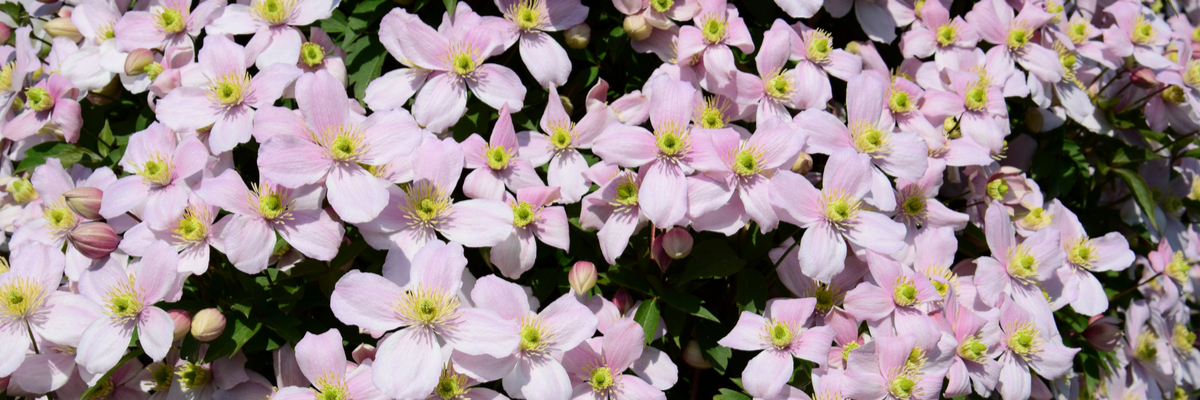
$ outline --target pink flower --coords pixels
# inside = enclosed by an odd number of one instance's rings
[[[20,27],[11,35],[16,47],[5,45],[0,47],[0,61],[4,61],[3,70],[11,72],[11,77],[6,80],[0,80],[0,101],[4,107],[0,120],[6,122],[12,117],[12,106],[18,95],[24,90],[26,83],[26,76],[42,66],[36,51],[30,47],[30,39],[31,27]],[[0,126],[0,133],[8,130],[4,126]]]
[[[200,275],[208,270],[211,248],[215,247],[219,250],[223,249],[223,242],[220,240],[225,226],[231,218],[224,219],[214,224],[219,208],[206,203],[194,193],[188,195],[187,206],[181,215],[165,229],[155,229],[150,227],[148,223],[139,223],[125,232],[119,248],[130,256],[142,256],[150,244],[158,240],[165,241],[173,245],[180,253],[179,272]]]
[[[996,45],[987,51],[989,75],[1006,78],[1014,73],[1014,60],[1032,74],[1043,80],[1055,82],[1063,76],[1064,70],[1055,52],[1033,41],[1035,33],[1048,23],[1053,16],[1040,7],[1025,7],[1014,17],[1014,9],[1005,2],[983,1],[976,4],[967,15],[967,19],[982,40]]]
[[[301,75],[301,71],[292,63],[268,66],[252,78],[246,70],[248,65],[244,48],[223,35],[211,35],[205,37],[205,42],[199,53],[199,73],[195,80],[198,87],[187,86],[188,76],[183,76],[185,86],[170,91],[158,104],[157,113],[159,120],[172,129],[179,131],[195,131],[210,127],[209,146],[214,153],[223,153],[250,139],[255,115],[255,109],[273,104],[291,82]]]
[[[796,78],[796,86],[803,91],[798,103],[799,109],[824,108],[825,104],[833,98],[828,74],[842,80],[848,80],[861,72],[862,66],[861,57],[842,50],[833,48],[833,40],[830,34],[823,30],[810,28],[799,22],[791,26],[800,39],[791,41],[792,48],[791,60],[798,60],[794,73]]]
[[[975,281],[979,288],[979,296],[986,304],[995,305],[1005,293],[1020,302],[1023,307],[1038,308],[1046,308],[1046,302],[1038,283],[1051,277],[1063,261],[1063,255],[1059,245],[1059,232],[1053,228],[1044,229],[1018,243],[1015,236],[1015,228],[1003,206],[994,201],[988,208],[985,217],[985,229],[988,245],[993,255],[976,259],[976,270]]]
[[[774,118],[792,118],[788,109],[801,108],[801,104],[819,101],[806,98],[819,92],[815,90],[803,90],[796,70],[783,70],[792,53],[793,42],[800,40],[793,30],[781,19],[776,19],[769,30],[764,33],[763,43],[755,59],[758,76],[733,70],[736,87],[736,101],[741,104],[757,104],[755,119],[764,123]],[[710,86],[710,90],[720,91],[720,88]]]
[[[477,281],[471,293],[472,299],[478,307],[495,311],[502,319],[518,323],[520,328],[517,334],[520,338],[517,349],[511,354],[498,358],[487,355],[470,355],[455,351],[453,358],[456,369],[483,381],[504,379],[503,384],[507,393],[513,396],[535,399],[568,398],[572,392],[572,385],[567,372],[553,354],[576,348],[596,332],[597,320],[590,310],[578,301],[573,294],[565,294],[545,307],[540,313],[534,313],[528,303],[528,297],[521,286],[490,275]]]
[[[532,75],[543,87],[556,87],[566,83],[572,68],[566,52],[555,40],[546,33],[565,30],[584,21],[590,8],[582,5],[579,0],[548,0],[532,2],[521,0],[494,0],[497,6],[504,15],[505,21],[503,34],[508,36],[506,48],[519,38],[521,58]]]
[[[917,25],[903,35],[900,45],[901,52],[906,57],[926,58],[935,54],[935,61],[940,69],[950,68],[958,64],[957,58],[962,56],[964,52],[970,52],[976,47],[979,37],[974,27],[960,17],[955,17],[952,21],[949,16],[949,10],[939,1],[925,1],[921,11],[921,24]]]
[[[1000,374],[1001,366],[995,359],[1002,351],[999,345],[1002,338],[998,321],[985,319],[967,307],[958,304],[957,296],[951,296],[946,300],[945,311],[946,323],[958,344],[947,377],[948,381],[944,393],[946,397],[966,396],[973,391],[981,395],[989,394],[994,389]]]
[[[477,134],[473,134],[462,142],[466,168],[474,170],[467,176],[463,186],[463,193],[469,197],[500,200],[505,197],[506,189],[516,192],[523,188],[545,186],[533,166],[518,153],[519,148],[518,139],[506,104],[501,107],[498,119],[487,142]],[[551,103],[561,103],[552,95]]]
[[[253,58],[257,67],[262,70],[275,63],[295,63],[301,56],[301,47],[304,40],[302,32],[295,27],[310,25],[319,20],[330,17],[339,0],[253,0],[248,4],[231,4],[225,7],[224,13],[209,24],[208,33],[214,35],[230,34],[237,35],[254,34],[247,45],[246,52],[248,58]]]
[[[595,142],[594,153],[609,162],[628,168],[642,167],[640,173],[644,175],[639,203],[645,215],[659,228],[666,228],[684,223],[687,206],[687,180],[684,175],[690,173],[699,147],[707,144],[693,135],[690,123],[691,111],[689,107],[696,90],[690,85],[664,76],[654,81],[650,117],[654,132],[650,132],[640,127],[610,124],[603,135]]]
[[[1026,399],[1030,397],[1032,381],[1031,369],[1039,375],[1047,379],[1056,379],[1070,370],[1073,358],[1079,349],[1065,347],[1061,343],[1061,338],[1052,336],[1053,331],[1041,324],[1042,318],[1037,318],[1032,314],[1040,311],[1027,311],[1025,307],[1016,302],[1006,300],[1001,307],[1000,326],[1003,332],[1003,340],[999,345],[1004,352],[999,361],[1002,365],[997,390],[1004,400]]]
[[[868,156],[875,167],[871,173],[871,202],[882,211],[893,211],[896,206],[891,184],[884,172],[911,181],[919,180],[926,173],[928,150],[926,143],[916,133],[894,132],[891,122],[880,118],[886,101],[883,97],[887,90],[883,83],[869,74],[860,74],[849,81],[847,88],[847,127],[831,114],[822,110],[807,110],[797,116],[795,121],[809,136],[806,147],[810,152],[830,154],[839,149],[851,149]]]
[[[296,95],[302,117],[286,109],[272,107],[270,112],[262,112],[255,120],[255,131],[272,132],[257,134],[268,138],[259,149],[258,163],[263,177],[286,187],[292,188],[319,183],[324,180],[330,204],[343,220],[353,223],[368,222],[377,216],[387,204],[386,184],[361,166],[383,164],[398,156],[410,153],[420,142],[420,131],[407,112],[401,110],[377,112],[364,119],[351,111],[344,87],[327,72],[319,71],[311,75],[304,75],[296,84]]]
[[[455,202],[451,197],[462,171],[464,159],[460,145],[451,138],[440,140],[428,138],[413,152],[412,163],[413,177],[411,182],[403,187],[391,190],[388,205],[376,219],[357,226],[376,243],[389,241],[398,246],[393,250],[401,252],[409,258],[429,242],[438,241],[437,232],[441,233],[449,240],[468,247],[491,247],[503,241],[512,233],[514,219],[512,207],[499,200],[477,199]]]
[[[772,204],[780,219],[806,229],[798,249],[802,273],[822,282],[828,282],[844,268],[847,251],[846,240],[857,246],[889,255],[902,249],[905,229],[902,224],[892,221],[882,214],[864,209],[863,198],[870,188],[871,168],[868,156],[847,149],[837,149],[828,160],[822,189],[818,190],[803,176],[787,171],[779,171],[772,179],[770,194]]]
[[[317,336],[309,332],[296,344],[295,353],[296,360],[303,375],[313,385],[313,389],[292,386],[280,388],[279,393],[272,398],[305,399],[337,398],[338,394],[345,399],[381,399],[385,398],[372,383],[372,363],[368,361],[356,366],[348,365],[342,345],[342,336],[338,330],[331,329]]]
[[[945,168],[944,160],[936,159],[929,159],[928,167],[923,177],[914,182],[903,178],[897,178],[895,203],[899,205],[893,219],[906,225],[909,236],[916,235],[918,229],[944,227],[950,227],[957,231],[966,227],[969,217],[965,214],[950,210],[940,201],[936,197],[942,185]]]
[[[395,398],[421,398],[431,393],[438,382],[438,375],[442,368],[442,340],[459,352],[470,355],[487,355],[497,358],[508,356],[518,348],[519,328],[516,323],[504,319],[493,311],[485,308],[472,308],[460,303],[458,293],[461,288],[463,272],[467,262],[460,245],[433,242],[423,247],[413,258],[410,281],[403,288],[383,277],[352,270],[338,281],[330,301],[333,312],[341,322],[374,331],[387,331],[405,327],[391,334],[380,343],[373,368],[374,385],[387,396]]]
[[[843,386],[843,395],[849,398],[870,398],[894,400],[929,400],[939,398],[943,379],[951,362],[955,344],[954,338],[950,334],[917,335],[906,333],[896,336],[875,336],[874,341],[850,352],[845,375],[849,384]]]
[[[643,351],[645,338],[643,328],[630,318],[622,318],[611,325],[602,339],[594,339],[567,351],[562,358],[562,362],[571,379],[571,383],[575,385],[571,395],[571,399],[601,400],[605,399],[622,400],[653,400],[666,398],[662,391],[636,376],[623,373],[639,359]]]
[[[744,351],[763,350],[748,363],[742,374],[743,384],[748,393],[756,397],[770,397],[776,395],[790,379],[794,364],[793,357],[820,364],[825,364],[834,333],[831,328],[826,326],[809,328],[808,321],[818,300],[810,298],[800,299],[773,299],[767,305],[763,316],[747,312],[742,312],[737,324],[730,333],[719,341],[720,345]]]
[[[952,116],[957,121],[949,127],[958,126],[963,136],[972,140],[995,154],[999,154],[1002,148],[1005,134],[1000,124],[1007,125],[1007,109],[1001,90],[991,78],[998,76],[983,69],[977,69],[976,72],[948,71],[951,92],[936,90],[926,90],[921,111],[930,121],[944,121]]]
[[[1075,214],[1056,201],[1051,207],[1054,218],[1053,223],[1060,233],[1060,245],[1065,257],[1064,266],[1056,271],[1059,278],[1064,283],[1066,292],[1076,294],[1071,296],[1064,293],[1064,297],[1078,297],[1071,304],[1073,309],[1081,314],[1091,316],[1100,314],[1108,309],[1108,296],[1100,282],[1091,272],[1122,271],[1132,265],[1135,260],[1135,254],[1130,250],[1128,241],[1118,232],[1112,232],[1095,239],[1090,238]]]
[[[61,252],[56,248],[36,243],[28,243],[12,254],[12,269],[0,275],[0,290],[4,290],[10,299],[19,296],[20,301],[6,300],[0,304],[0,334],[2,338],[0,349],[0,374],[10,375],[21,366],[32,343],[30,330],[43,339],[56,343],[78,343],[85,328],[95,320],[103,315],[102,309],[85,297],[68,292],[56,290],[60,284],[65,261]],[[121,344],[128,344],[128,339]]]
[[[1109,51],[1118,57],[1126,57],[1133,56],[1140,65],[1154,69],[1174,69],[1178,66],[1162,55],[1162,49],[1169,43],[1171,30],[1169,25],[1147,9],[1136,3],[1116,2],[1103,10],[1112,16],[1116,24],[1104,29],[1104,43]]]
[[[301,45],[301,55],[295,64],[306,74],[324,70],[342,83],[343,87],[347,85],[348,78],[345,63],[346,53],[341,47],[334,43],[327,33],[316,27],[310,27],[310,36],[308,41]]]
[[[942,299],[937,290],[926,277],[886,256],[868,251],[867,260],[874,283],[864,282],[845,294],[845,309],[857,319],[878,323],[883,326],[883,331],[876,332],[877,335],[885,335],[912,334],[923,337],[937,334],[933,321],[926,313],[930,306],[936,307]],[[890,325],[894,328],[894,333],[886,329]]]
[[[681,27],[677,44],[677,59],[686,62],[698,56],[702,59],[705,71],[705,80],[708,87],[721,87],[727,85],[733,78],[735,68],[733,54],[729,47],[736,47],[745,54],[754,53],[755,47],[748,30],[736,7],[729,5],[726,0],[700,0],[701,9],[693,19],[694,26],[686,25]]]
[[[69,143],[75,143],[79,138],[79,133],[82,126],[81,106],[77,99],[78,91],[68,79],[59,74],[51,74],[48,78],[25,91],[25,110],[10,121],[4,124],[3,135],[12,140],[20,140],[36,134],[45,129],[50,129]]]
[[[503,37],[490,26],[485,24],[473,24],[452,28],[446,33],[440,33],[427,25],[415,22],[399,24],[393,28],[403,54],[415,67],[433,71],[416,97],[412,112],[418,123],[433,132],[441,132],[456,123],[466,110],[466,94],[468,89],[487,105],[497,109],[506,104],[512,109],[521,109],[526,91],[515,72],[501,65],[484,63],[502,44]]]
[[[230,169],[218,176],[204,178],[195,188],[196,194],[207,203],[235,214],[227,217],[221,239],[225,245],[224,251],[235,267],[244,272],[254,274],[265,269],[276,244],[276,233],[292,247],[311,258],[325,261],[332,260],[341,244],[344,231],[340,223],[333,220],[320,206],[322,196],[319,189],[310,187],[289,190],[266,180],[249,190],[236,170]]]
[[[610,180],[603,182],[599,190],[585,197],[583,201],[580,219],[588,229],[599,228],[598,237],[603,255],[608,263],[613,264],[629,244],[629,238],[638,232],[644,224],[646,218],[642,210],[640,193],[645,178],[624,169],[624,171],[614,172]]]
[[[121,167],[135,174],[118,179],[106,188],[100,211],[107,218],[117,217],[142,205],[142,217],[151,228],[165,230],[180,218],[187,206],[190,191],[187,182],[205,168],[209,158],[208,149],[194,137],[188,136],[181,141],[176,140],[176,133],[157,123],[153,123],[146,130],[136,133],[131,137],[128,149],[121,161]]]
[[[517,279],[526,271],[533,267],[537,253],[537,244],[535,237],[548,245],[568,251],[570,243],[569,224],[565,208],[561,206],[548,206],[558,198],[558,188],[550,187],[530,187],[518,190],[515,198],[507,201],[513,212],[512,233],[503,241],[491,247],[490,260],[506,277]]]
[[[154,361],[162,360],[167,354],[173,338],[174,323],[167,312],[153,305],[163,300],[176,285],[178,256],[173,248],[164,241],[156,241],[146,251],[145,255],[136,264],[125,267],[115,260],[110,260],[97,269],[85,271],[79,282],[79,291],[83,296],[104,308],[107,315],[97,319],[84,330],[79,343],[77,361],[93,374],[102,374],[117,364],[127,347],[136,327],[141,348]]]
[[[207,25],[220,15],[226,4],[226,0],[200,0],[195,8],[191,10],[191,0],[154,0],[142,11],[129,11],[112,27],[118,50],[128,52],[138,48],[155,49],[164,49],[175,46],[193,47],[192,40]]]
[[[696,147],[694,168],[705,173],[688,177],[688,215],[696,230],[712,230],[730,235],[745,226],[747,220],[754,220],[762,232],[773,230],[778,224],[779,219],[771,205],[769,176],[795,156],[804,141],[804,135],[793,131],[786,121],[774,119],[759,120],[757,132],[743,140],[741,135],[732,129],[712,130],[709,136],[712,145],[701,145]]]
[[[525,131],[517,133],[517,140],[521,145],[519,154],[533,165],[538,166],[548,163],[547,179],[550,186],[557,186],[561,188],[561,201],[568,203],[577,203],[590,188],[581,174],[590,167],[578,150],[592,147],[596,138],[602,134],[610,123],[618,120],[620,116],[603,103],[604,99],[588,99],[587,111],[583,118],[577,123],[571,121],[558,98],[557,88],[551,86],[549,100],[539,123],[543,132]],[[607,85],[602,81],[595,87],[604,87],[606,91]],[[636,104],[630,104],[633,108],[636,113]]]
[[[373,80],[369,83],[365,93],[364,101],[370,109],[377,111],[400,108],[425,84],[432,71],[417,67],[405,56],[401,47],[399,32],[406,29],[410,25],[425,25],[417,15],[409,14],[404,8],[394,8],[380,21],[379,38],[392,57],[405,67],[392,70]]]

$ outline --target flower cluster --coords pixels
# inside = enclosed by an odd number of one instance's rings
[[[938,397],[1184,399],[1200,395],[1200,354],[1194,325],[1200,256],[1200,27],[1200,3],[1194,1],[852,0],[622,0],[584,5],[580,0],[504,0],[438,5],[426,0],[196,0],[23,0],[0,5],[0,176],[0,237],[8,258],[0,267],[0,389],[10,396],[101,399],[661,399],[718,395],[722,399],[933,399]]]

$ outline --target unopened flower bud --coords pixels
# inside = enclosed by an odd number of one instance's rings
[[[100,222],[88,222],[80,225],[76,227],[67,234],[67,239],[81,254],[90,259],[99,259],[106,256],[116,249],[119,244],[121,239],[116,233],[113,228],[106,223]]]
[[[594,286],[597,280],[597,271],[593,263],[586,261],[578,261],[571,269],[568,276],[568,280],[573,291],[578,294],[584,294],[591,290]]]
[[[190,315],[187,311],[178,309],[172,309],[167,312],[173,321],[174,323],[173,340],[177,341],[182,339],[186,336],[190,329],[191,321]]]
[[[800,152],[797,159],[791,167],[791,171],[802,175],[807,173],[812,170],[813,162],[812,158],[808,153]]]
[[[1158,86],[1159,83],[1153,70],[1145,67],[1138,67],[1131,72],[1131,81],[1136,86],[1143,89],[1150,89]]]
[[[696,340],[690,340],[687,344],[683,352],[683,358],[686,364],[694,368],[702,370],[712,368],[711,363],[704,359],[702,352],[698,343]]]
[[[134,76],[146,73],[146,68],[154,62],[153,51],[146,49],[140,48],[132,51],[127,55],[125,66],[125,72],[127,75]]]
[[[1044,125],[1044,116],[1035,108],[1031,108],[1026,109],[1025,121],[1026,127],[1032,132],[1037,133],[1041,132]]]
[[[1114,317],[1098,315],[1091,318],[1088,326],[1082,333],[1085,339],[1095,348],[1100,351],[1105,352],[1113,351],[1120,341],[1121,333],[1120,320]]]
[[[361,344],[353,350],[351,354],[352,358],[355,362],[360,364],[367,360],[374,360],[377,350],[373,345],[365,344]]]
[[[77,28],[73,24],[70,18],[64,17],[61,17],[50,20],[44,24],[44,30],[52,37],[65,37],[77,42],[81,41],[84,38]]]
[[[103,217],[99,214],[103,193],[98,187],[77,187],[62,194],[67,205],[72,211],[81,216],[88,219],[95,220],[101,219]]]
[[[647,23],[645,17],[638,15],[631,15],[626,17],[623,24],[623,28],[627,35],[634,40],[644,40],[649,37],[652,32],[653,27]]]
[[[11,30],[12,28],[4,24],[0,23],[0,43],[4,43],[8,40],[11,35]]]
[[[620,288],[613,296],[612,301],[618,309],[620,314],[623,315],[631,309],[634,303],[632,298],[626,290]]]
[[[564,95],[560,95],[560,100],[566,114],[571,115],[574,109],[573,104],[569,98],[569,97]]]
[[[674,259],[680,259],[686,257],[692,249],[693,243],[693,239],[689,233],[684,229],[680,228],[673,228],[663,235],[663,249],[667,255]]]
[[[852,54],[856,54],[856,55],[860,54],[860,49],[862,45],[859,41],[851,41],[845,46],[844,50]]]
[[[224,330],[226,325],[226,319],[216,308],[207,308],[197,312],[192,321],[191,328],[191,334],[198,340],[202,342],[208,342],[213,340],[220,336]]]
[[[586,23],[580,23],[569,28],[565,33],[566,42],[569,47],[575,49],[583,49],[589,44],[591,32],[590,26]]]

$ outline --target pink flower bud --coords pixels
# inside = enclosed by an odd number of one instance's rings
[[[191,329],[191,334],[198,340],[202,342],[208,342],[213,340],[220,336],[224,330],[226,325],[226,319],[216,308],[206,308],[198,312],[192,320]]]
[[[633,298],[623,289],[619,289],[613,296],[612,301],[617,307],[621,315],[623,315],[631,309],[634,303]]]
[[[664,249],[663,245],[665,237],[665,233],[662,235],[658,235],[651,244],[651,251],[650,256],[652,260],[656,262],[662,272],[665,273],[669,267],[673,259]]]
[[[177,309],[168,310],[168,314],[172,319],[174,323],[173,340],[177,341],[183,339],[189,331],[191,323],[191,319],[188,311]]]
[[[78,187],[62,194],[69,208],[78,215],[91,220],[98,220],[102,218],[99,212],[103,195],[103,191],[97,188],[91,187]]]
[[[7,42],[7,41],[11,35],[11,30],[12,28],[4,24],[0,24],[0,43]]]
[[[360,364],[367,360],[374,360],[377,350],[373,345],[365,344],[361,344],[353,350],[351,354],[352,358],[355,362]]]
[[[579,261],[571,269],[568,276],[568,280],[573,291],[577,294],[582,294],[586,293],[593,288],[597,280],[597,271],[593,263],[586,261]]]
[[[575,49],[584,49],[590,42],[591,29],[589,25],[585,23],[580,23],[569,28],[565,33],[565,37],[568,47]]]
[[[1157,87],[1159,83],[1155,74],[1154,71],[1149,68],[1143,67],[1138,67],[1131,72],[1131,79],[1133,84],[1138,87],[1144,89],[1149,89]]]
[[[155,61],[151,50],[140,48],[132,51],[128,54],[125,63],[125,71],[127,75],[134,76],[146,73],[146,68]]]
[[[79,31],[73,24],[69,17],[59,17],[46,22],[43,27],[46,32],[52,37],[65,37],[70,39],[75,42],[82,41],[83,37]]]
[[[653,30],[653,28],[642,15],[631,15],[625,17],[623,24],[623,29],[630,38],[634,40],[644,40],[649,37]]]
[[[1091,318],[1088,326],[1082,333],[1085,339],[1096,349],[1105,352],[1113,351],[1120,341],[1121,335],[1121,320],[1117,318],[1098,315]]]
[[[667,255],[674,259],[680,259],[685,257],[690,254],[693,246],[693,239],[686,229],[678,228],[674,228],[663,234],[663,249]]]
[[[800,152],[797,157],[797,160],[792,164],[791,171],[802,175],[807,173],[812,170],[813,164],[812,156],[804,152]]]
[[[121,239],[107,223],[99,222],[90,222],[79,225],[67,234],[67,240],[81,253],[86,257],[90,259],[99,259],[106,256],[116,249],[119,244]]]
[[[683,352],[683,358],[686,364],[694,368],[702,370],[712,368],[711,363],[704,359],[702,352],[698,343],[696,340],[690,340],[687,344]]]

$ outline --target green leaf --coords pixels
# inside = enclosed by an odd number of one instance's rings
[[[99,155],[70,143],[60,142],[47,142],[32,147],[25,152],[26,156],[18,165],[14,172],[18,172],[34,168],[41,165],[45,164],[47,158],[59,158],[65,168],[71,166],[70,165],[80,161],[84,155],[93,156],[93,160],[97,160],[101,158]]]
[[[614,283],[618,284],[632,290],[649,295],[654,295],[654,292],[644,275],[636,271],[629,267],[622,267],[614,265],[609,268],[605,276]]]
[[[123,356],[117,364],[103,375],[97,382],[97,385],[89,388],[80,398],[87,399],[92,393],[101,388],[102,384],[108,380],[115,371],[127,362],[143,354],[143,350],[139,348],[136,348]]]
[[[722,388],[719,394],[713,397],[713,400],[751,400],[752,398],[738,391]]]
[[[634,317],[635,322],[639,323],[643,327],[645,335],[645,342],[649,343],[654,339],[654,335],[658,327],[660,312],[658,308],[658,303],[657,299],[649,299],[641,303]]]
[[[443,0],[443,2],[446,8],[448,14],[452,16],[455,15],[455,10],[457,2],[457,0]]]
[[[702,306],[703,300],[690,294],[677,292],[664,292],[659,298],[668,305],[692,315],[696,316],[716,322],[720,322],[709,310]]]
[[[98,136],[99,141],[98,148],[99,154],[102,158],[107,156],[111,148],[115,141],[114,140],[113,134],[108,120],[106,118],[104,126]]]
[[[348,55],[346,62],[348,71],[356,71],[348,77],[348,81],[354,88],[354,97],[361,101],[365,96],[365,91],[369,83],[381,75],[383,65],[389,55],[377,36],[368,35],[359,39],[351,46],[346,49]]]
[[[741,260],[725,240],[721,239],[710,239],[695,245],[685,270],[680,278],[682,282],[698,279],[727,277],[740,271],[745,266],[745,261]]]
[[[225,329],[221,336],[209,343],[209,347],[205,355],[204,363],[210,362],[220,357],[230,356],[238,352],[244,344],[257,334],[263,326],[262,322],[256,318],[253,320],[240,314],[234,313],[230,313],[229,320]]]
[[[1126,169],[1115,168],[1111,170],[1116,173],[1126,184],[1132,191],[1137,204],[1141,208],[1155,230],[1159,230],[1154,210],[1155,202],[1148,186],[1144,179],[1136,173]]]
[[[758,313],[764,310],[767,297],[767,285],[765,277],[760,273],[753,269],[744,269],[736,275],[737,285],[736,299],[739,310],[754,313]]]

